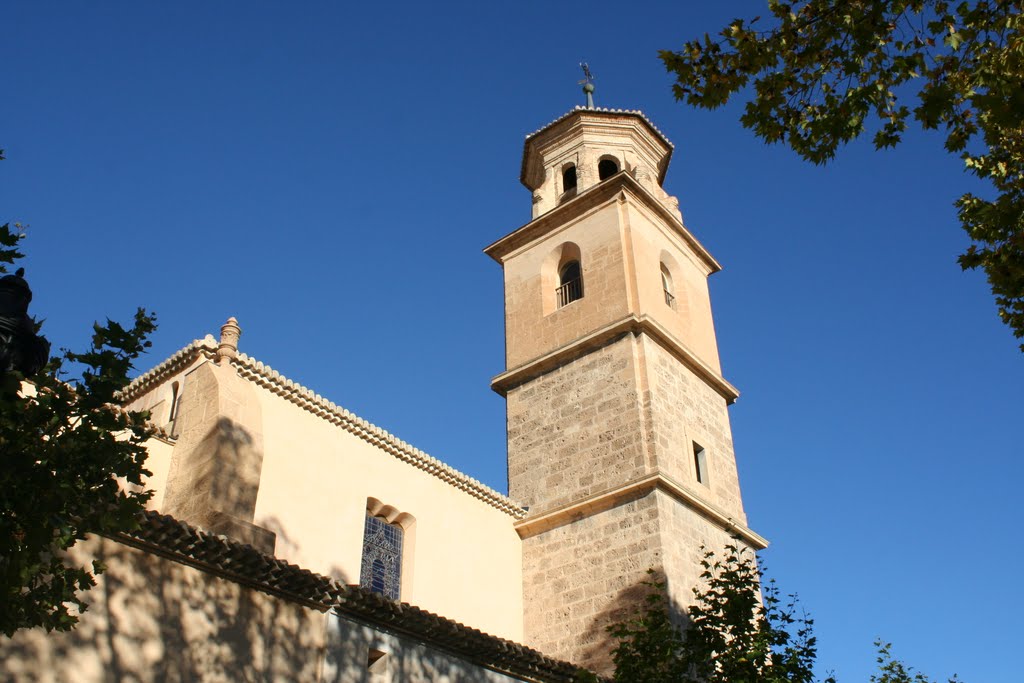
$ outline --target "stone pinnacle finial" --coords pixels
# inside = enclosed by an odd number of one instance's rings
[[[237,356],[238,348],[238,343],[241,333],[241,329],[237,323],[237,319],[230,316],[221,329],[221,334],[219,344],[217,351],[217,363],[219,364],[225,359],[229,362]]]

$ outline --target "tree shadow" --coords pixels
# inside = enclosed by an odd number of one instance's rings
[[[40,629],[19,632],[1,644],[0,679],[13,682],[113,681],[316,681],[324,650],[324,615],[319,611],[284,600],[149,553],[105,539],[91,538],[72,549],[78,561],[100,560],[109,567],[86,597],[92,603],[72,632],[47,634]]]
[[[610,676],[615,672],[611,655],[617,644],[616,638],[609,633],[609,628],[614,625],[623,623],[638,616],[645,605],[646,598],[655,590],[660,590],[652,584],[660,584],[662,590],[667,592],[667,605],[671,621],[682,631],[689,625],[689,618],[685,607],[672,597],[667,585],[667,579],[663,569],[659,568],[650,572],[645,580],[640,580],[620,590],[602,611],[596,614],[580,638],[580,642],[584,644],[578,661],[573,662],[600,675]]]
[[[288,534],[282,521],[276,516],[268,516],[260,518],[260,526],[275,536],[275,556],[283,558],[293,558],[300,557],[302,548],[297,539]],[[344,585],[350,585],[358,582],[358,577],[350,581],[350,575],[338,565],[332,564],[324,575]],[[322,571],[319,567],[318,573]]]

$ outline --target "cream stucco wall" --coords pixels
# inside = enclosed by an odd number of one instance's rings
[[[161,434],[150,439],[147,443],[148,456],[145,467],[152,473],[146,481],[146,488],[154,492],[146,507],[155,510],[164,510],[164,496],[167,490],[168,477],[177,433],[176,425],[172,418],[171,406],[181,398],[181,392],[186,376],[196,367],[208,361],[200,354],[197,358],[177,368],[128,402],[126,408],[136,411],[148,411],[150,415],[150,422],[160,430]]]
[[[508,256],[504,262],[506,323],[506,366],[513,368],[575,340],[626,314],[629,310],[619,216],[616,202],[612,200],[574,218],[562,226],[547,233],[524,249]],[[568,242],[579,246],[583,285],[583,297],[560,308],[555,305],[559,248]]]
[[[409,555],[403,569],[401,600],[511,640],[522,639],[521,544],[510,515],[431,474],[401,460],[377,446],[305,410],[263,387],[258,392],[263,414],[265,448],[262,478],[256,506],[255,523],[277,533],[277,556],[309,569],[349,583],[358,583],[367,499],[371,497],[415,519],[406,536],[405,552]]]
[[[628,202],[623,216],[635,266],[635,280],[637,292],[636,313],[651,316],[694,352],[696,356],[717,372],[721,372],[708,286],[708,277],[712,272],[709,266],[681,236],[641,202]],[[666,305],[661,276],[661,263],[667,264],[671,274],[675,308]]]
[[[651,318],[713,373],[721,373],[707,279],[719,267],[675,219],[668,217],[644,188],[627,177],[609,180],[573,201],[580,204],[565,207],[540,218],[510,235],[508,244],[498,242],[488,251],[503,264],[505,284],[506,366],[511,371],[629,316]],[[559,308],[556,299],[559,258],[569,248],[578,248],[582,269],[583,297]],[[666,305],[661,273],[663,262],[671,273],[674,308]]]
[[[518,641],[522,639],[522,575],[521,542],[513,527],[516,506],[493,490],[488,496],[506,501],[503,510],[480,495],[487,488],[435,461],[427,470],[396,456],[392,437],[353,416],[363,427],[356,434],[299,398],[313,395],[248,357],[216,360],[216,344],[210,338],[188,357],[161,371],[128,402],[131,409],[151,411],[153,421],[178,439],[156,438],[149,441],[148,488],[155,491],[149,507],[203,527],[211,516],[229,514],[228,526],[213,531],[231,535],[257,529],[252,538],[261,539],[261,528],[276,534],[274,555],[299,566],[352,584],[359,583],[363,535],[368,499],[380,501],[405,528],[401,600],[495,635]],[[201,490],[254,472],[258,480],[253,513],[232,505],[221,494]],[[227,462],[211,475],[191,479],[186,471],[196,460],[195,453]],[[226,420],[231,439],[212,444],[206,431],[223,431]],[[178,407],[174,423],[169,422],[171,400],[176,395]],[[257,366],[277,381],[261,383]],[[237,443],[249,444],[240,452]]]

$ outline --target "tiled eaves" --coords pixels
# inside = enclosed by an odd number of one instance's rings
[[[144,394],[153,387],[163,382],[168,377],[180,371],[193,362],[200,353],[210,359],[214,357],[218,344],[211,334],[201,339],[197,339],[176,352],[166,359],[138,377],[120,392],[120,398],[123,403],[128,403]]]
[[[519,504],[477,480],[455,469],[402,440],[385,430],[363,419],[305,387],[287,378],[267,365],[241,352],[234,361],[240,376],[268,389],[313,414],[340,427],[398,458],[485,502],[516,519],[524,518],[527,513]]]
[[[674,145],[660,129],[640,110],[632,110],[613,108],[595,107],[591,108],[578,105],[571,110],[533,132],[526,135],[525,138],[527,142],[558,123],[575,113],[580,112],[600,113],[618,115],[632,115],[641,118],[661,139],[665,144],[674,150]]]
[[[526,646],[491,635],[408,604],[393,602],[357,586],[349,586],[258,551],[252,547],[226,537],[209,533],[155,511],[146,511],[141,515],[139,529],[110,535],[112,540],[206,572],[262,592],[324,612],[333,609],[340,614],[372,626],[408,635],[485,667],[540,683],[558,683],[575,681],[581,670],[571,664],[550,658]]]

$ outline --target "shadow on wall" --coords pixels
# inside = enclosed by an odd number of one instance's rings
[[[165,497],[164,512],[172,516],[213,532],[226,535],[253,546],[262,552],[274,554],[276,542],[274,533],[253,523],[260,482],[263,455],[261,439],[227,417],[219,417],[197,443],[182,438],[174,453]]]
[[[300,557],[302,548],[298,541],[286,532],[283,522],[277,516],[261,517],[260,523],[262,528],[274,535],[276,539],[275,553],[277,557],[282,558],[290,562],[296,562],[293,558]],[[333,565],[326,571],[325,575],[345,585],[358,584],[359,576],[353,578],[338,565]],[[324,573],[322,568],[317,568],[317,573]]]
[[[364,681],[422,681],[480,683],[507,683],[520,680],[494,671],[455,656],[425,646],[419,641],[394,634],[375,630],[343,616],[332,614],[328,616],[327,633],[327,653],[322,679],[323,683],[360,683]]]
[[[182,565],[107,540],[92,538],[80,543],[73,551],[76,561],[101,560],[108,568],[85,598],[90,605],[74,632],[46,634],[41,628],[19,633],[0,645],[0,678],[17,683],[31,681],[41,683],[111,681],[231,681],[316,680],[324,646],[324,615]]]
[[[606,609],[596,615],[585,632],[581,640],[583,644],[581,657],[577,664],[592,671],[610,676],[615,670],[610,657],[618,642],[608,631],[608,627],[634,618],[644,606],[645,599],[653,589],[647,582],[667,582],[663,570],[659,569],[648,575],[647,581],[641,581],[619,591],[611,601]],[[670,599],[669,604],[670,619],[681,629],[685,629],[689,622],[686,610],[674,599]]]

